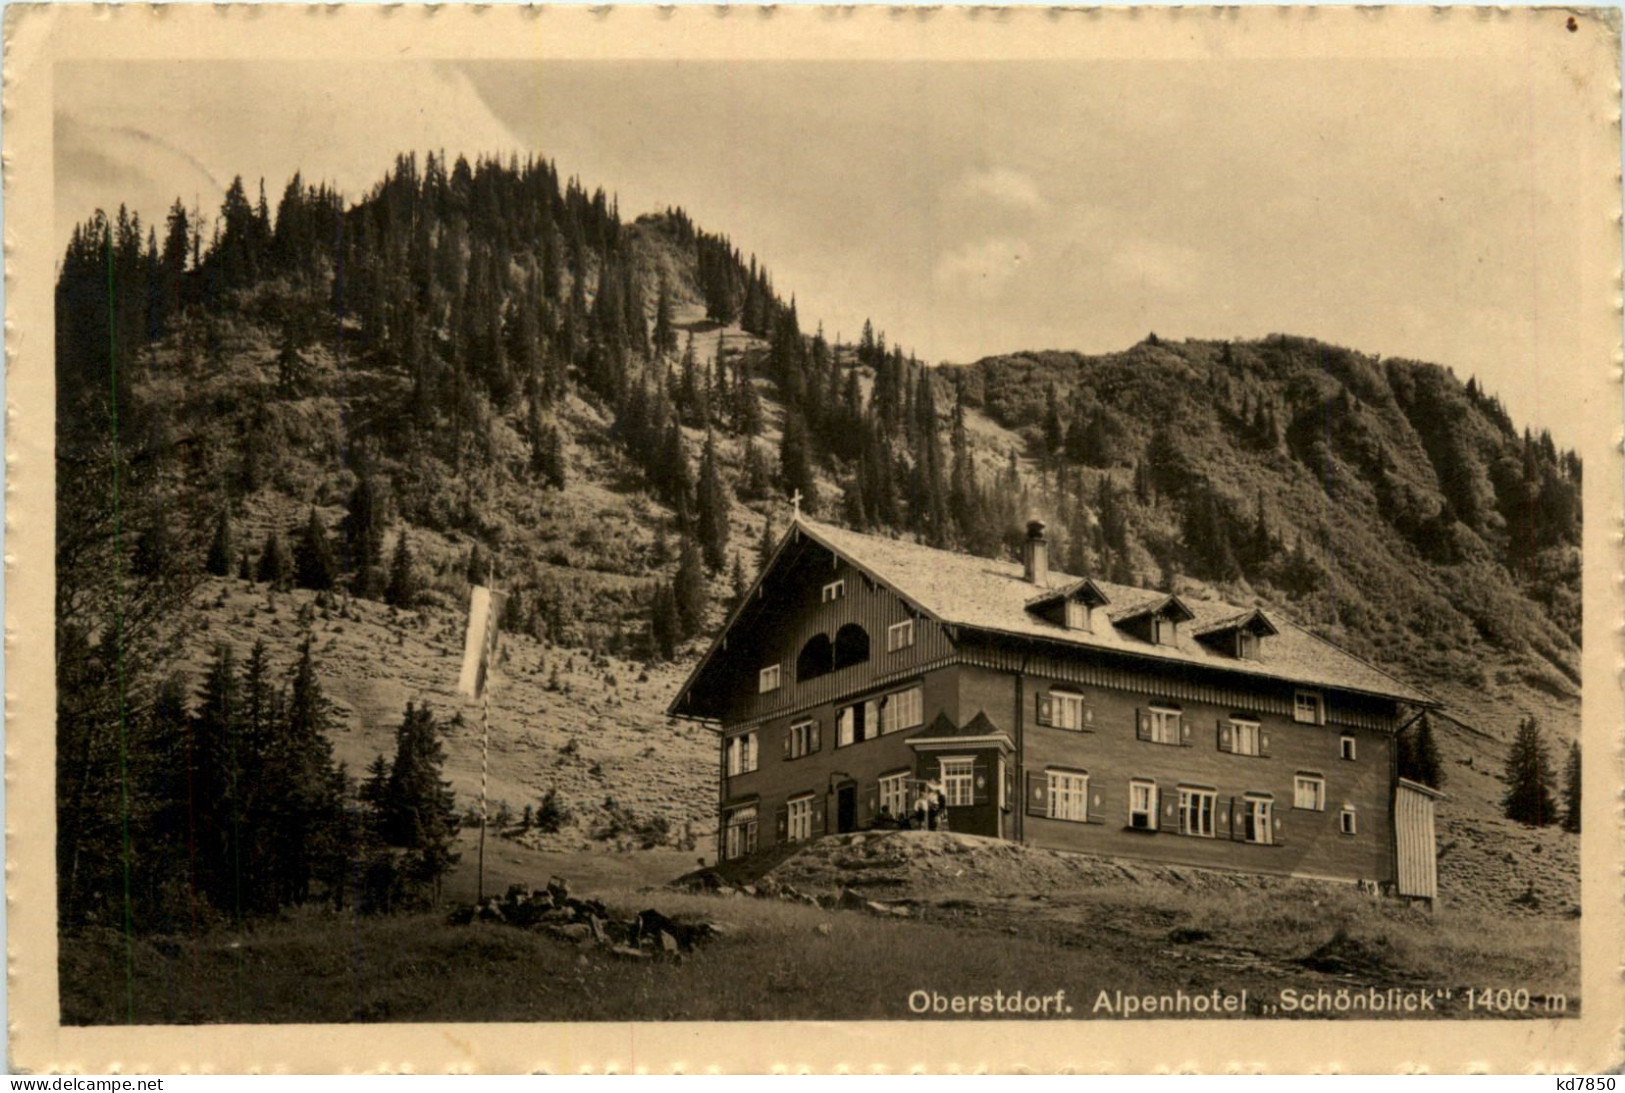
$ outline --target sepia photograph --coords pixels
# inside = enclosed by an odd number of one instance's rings
[[[1424,50],[1346,48],[1307,18],[1266,49],[1206,14],[1203,48],[1021,56],[886,46],[931,35],[874,20],[876,49],[843,52],[835,16],[809,13],[817,48],[707,54],[573,20],[577,57],[241,49],[259,17],[224,20],[233,50],[50,55],[28,72],[50,86],[33,268],[49,272],[48,324],[9,342],[46,393],[18,430],[51,465],[32,547],[7,578],[47,580],[47,610],[7,629],[40,647],[33,719],[12,729],[52,806],[9,823],[42,854],[27,891],[51,919],[55,1023],[71,1028],[488,1023],[1179,1021],[1521,1022],[1544,1031],[1617,1012],[1618,938],[1581,952],[1588,917],[1619,911],[1617,511],[1586,512],[1586,473],[1616,480],[1617,224],[1617,177],[1617,77],[1587,114],[1565,63],[1507,62],[1528,41],[1617,65],[1618,26],[1564,9],[1455,23]]]

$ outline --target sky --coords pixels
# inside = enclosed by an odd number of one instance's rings
[[[233,174],[265,181],[273,203],[295,168],[359,197],[403,149],[546,154],[567,174],[617,194],[624,217],[676,204],[767,264],[781,293],[795,293],[803,325],[854,338],[865,319],[930,362],[1028,349],[1118,350],[1154,331],[1165,339],[1305,334],[1373,353],[1439,362],[1501,394],[1513,416],[1572,443],[1563,406],[1542,388],[1542,373],[1579,366],[1580,231],[1567,209],[1582,183],[1571,147],[1582,122],[1540,108],[1554,91],[1517,65],[1430,61],[1228,60],[1221,66],[1196,61],[1026,62],[631,62],[380,64],[174,62],[60,67],[57,78],[55,230],[61,239],[95,207],[128,203],[150,221],[179,195],[214,209]]]

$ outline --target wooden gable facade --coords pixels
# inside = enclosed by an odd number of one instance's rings
[[[709,720],[720,727],[719,853],[734,856],[831,833],[906,821],[924,787],[947,790],[949,829],[1059,849],[1265,873],[1393,883],[1396,877],[1397,699],[1294,682],[950,624],[938,618],[853,559],[794,526],[671,707],[672,714]]]

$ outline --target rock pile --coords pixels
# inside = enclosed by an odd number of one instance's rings
[[[702,870],[688,875],[676,882],[676,886],[689,890],[724,896],[772,899],[804,904],[829,910],[858,910],[889,917],[910,917],[910,907],[901,902],[885,902],[869,899],[851,888],[843,887],[836,893],[811,894],[779,881],[770,874],[764,875],[752,883],[733,885],[713,870]]]
[[[482,902],[458,907],[448,918],[453,925],[465,925],[478,921],[504,924],[533,930],[583,946],[593,946],[627,959],[646,960],[657,956],[677,959],[696,948],[699,943],[720,934],[719,928],[709,923],[691,924],[678,922],[653,909],[642,910],[633,919],[616,919],[600,900],[572,897],[566,880],[556,876],[550,877],[546,887],[526,891],[523,886],[514,885],[501,897],[491,897]]]

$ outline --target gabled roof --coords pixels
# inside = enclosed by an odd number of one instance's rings
[[[1245,628],[1261,636],[1272,636],[1278,634],[1279,630],[1261,610],[1254,608],[1230,617],[1198,626],[1193,632],[1194,636],[1201,637],[1233,631]]]
[[[1042,591],[1027,601],[1027,606],[1031,608],[1059,600],[1078,599],[1093,606],[1103,606],[1112,602],[1092,579],[1085,577],[1059,588]]]
[[[1163,594],[1157,599],[1137,604],[1131,604],[1109,611],[1109,616],[1115,624],[1150,614],[1168,616],[1180,621],[1193,621],[1197,616],[1177,595]]]
[[[880,581],[926,615],[952,626],[1167,662],[1386,697],[1414,704],[1436,706],[1438,701],[1362,659],[1276,616],[1269,620],[1278,630],[1256,659],[1239,659],[1209,648],[1190,631],[1224,625],[1249,613],[1236,605],[1171,596],[1166,593],[1107,582],[1094,582],[1099,591],[1119,606],[1110,615],[1115,620],[1174,605],[1190,614],[1194,627],[1182,627],[1174,644],[1152,645],[1112,626],[1071,631],[1028,610],[1035,590],[1018,563],[935,549],[914,543],[862,534],[803,518],[792,527]],[[1074,586],[1081,578],[1052,570],[1046,595]]]

